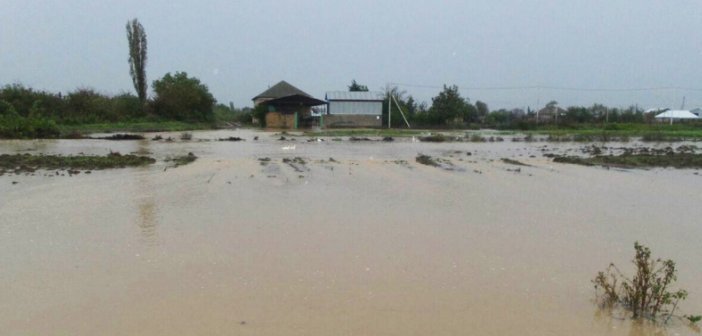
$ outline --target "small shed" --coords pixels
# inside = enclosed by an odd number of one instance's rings
[[[326,102],[315,98],[285,81],[282,81],[253,98],[254,106],[265,105],[268,110],[265,117],[266,126],[273,128],[295,129],[301,126],[301,124],[312,118],[312,106],[326,105]]]
[[[385,94],[381,92],[363,91],[359,92],[339,91],[326,92],[326,98],[328,105],[326,114],[322,118],[322,125],[328,127],[382,127],[382,113]]]

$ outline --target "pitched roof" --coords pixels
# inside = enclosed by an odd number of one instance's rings
[[[270,98],[275,99],[289,96],[298,95],[309,97],[312,96],[288,83],[285,81],[281,81],[255,97],[251,99],[254,100],[261,98]]]
[[[326,105],[326,101],[319,100],[315,98],[307,96],[301,95],[290,95],[292,96],[287,96],[279,98],[268,100],[262,104],[293,104],[297,105],[301,104],[304,106],[313,106]]]
[[[664,118],[679,119],[698,119],[698,116],[695,115],[689,111],[685,110],[670,110],[657,115],[656,116],[655,118],[660,119]]]

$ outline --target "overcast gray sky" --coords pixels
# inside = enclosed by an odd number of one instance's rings
[[[150,83],[167,72],[184,71],[201,79],[220,102],[249,107],[252,97],[283,79],[321,99],[326,91],[344,90],[353,78],[375,91],[390,83],[412,84],[400,88],[427,102],[440,91],[441,84],[456,84],[471,101],[484,100],[492,108],[537,106],[554,99],[564,105],[588,105],[598,102],[616,106],[679,107],[685,95],[688,109],[702,106],[702,0],[533,0],[451,1],[364,0],[348,1],[291,0],[212,1],[136,0],[0,0],[0,85],[18,82],[39,89],[67,92],[81,86],[112,94],[134,90],[128,72],[125,24],[130,18],[138,18],[146,30],[148,42],[147,76]],[[569,89],[596,89],[660,88],[655,90],[591,91]]]

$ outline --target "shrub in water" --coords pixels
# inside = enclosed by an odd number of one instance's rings
[[[633,262],[637,270],[632,279],[625,276],[613,263],[603,272],[599,272],[592,282],[596,290],[603,295],[598,296],[598,301],[604,306],[612,306],[620,305],[630,311],[634,319],[643,318],[655,320],[663,313],[667,313],[666,321],[672,316],[679,302],[687,297],[687,292],[681,289],[672,291],[671,286],[677,279],[676,265],[672,260],[652,259],[650,249],[636,242],[635,247],[635,256]],[[697,316],[686,317],[691,321]]]

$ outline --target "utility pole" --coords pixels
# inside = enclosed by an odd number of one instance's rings
[[[605,115],[606,113],[605,124],[609,123],[608,122],[609,112],[609,108],[607,107],[605,107]]]
[[[390,89],[388,84],[388,129],[392,128],[391,127],[391,123],[392,107],[392,93]]]
[[[411,128],[411,126],[406,117],[400,105],[397,100],[393,95],[391,98],[395,103],[400,113],[408,128]]]

